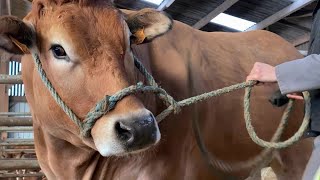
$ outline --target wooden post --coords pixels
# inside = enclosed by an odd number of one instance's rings
[[[9,110],[9,99],[8,95],[6,91],[6,85],[0,84],[0,112],[8,112]],[[8,71],[8,63],[6,62],[1,62],[1,59],[0,61],[0,74],[6,74]],[[8,133],[6,132],[0,132],[1,133],[0,135],[1,135],[0,139],[3,141],[7,139]]]
[[[1,141],[6,141],[7,137],[8,137],[8,133],[6,132],[0,132],[1,134],[1,138],[0,136]]]
[[[0,112],[8,112],[9,110],[9,99],[8,95],[6,91],[6,85],[0,84]],[[0,3],[0,15],[6,15],[10,14],[10,10],[7,5],[8,1],[1,0]],[[2,62],[0,58],[0,74],[8,74],[8,62]],[[7,132],[0,132],[0,139],[2,140],[6,140],[7,138]]]
[[[8,15],[12,12],[9,10],[8,3],[7,5],[8,1],[4,0],[1,0],[0,3],[0,15]]]

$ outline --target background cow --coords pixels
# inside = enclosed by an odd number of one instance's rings
[[[48,179],[188,179],[224,179],[208,167],[197,146],[192,131],[191,118],[199,120],[202,135],[210,152],[231,163],[245,160],[257,154],[262,150],[251,141],[245,129],[242,112],[242,102],[243,90],[183,109],[180,114],[170,116],[157,127],[153,114],[157,114],[164,109],[164,105],[153,95],[128,96],[116,105],[115,109],[98,120],[91,131],[92,137],[82,138],[77,127],[55,102],[42,82],[26,47],[39,50],[41,62],[48,77],[61,97],[72,110],[82,119],[96,103],[106,95],[110,95],[130,85],[144,80],[134,67],[130,46],[130,40],[135,43],[150,41],[154,38],[169,31],[166,35],[158,38],[151,43],[135,46],[133,53],[138,56],[162,87],[178,100],[243,81],[255,61],[267,62],[271,65],[302,57],[294,47],[276,35],[265,31],[258,31],[242,33],[208,33],[199,31],[175,21],[171,31],[172,21],[162,13],[149,9],[125,15],[110,5],[110,2],[98,1],[34,0],[32,10],[23,22],[13,17],[1,17],[0,33],[5,40],[1,47],[12,54],[27,53],[22,57],[23,69],[22,69],[27,99],[32,111],[35,143],[38,160]],[[255,89],[252,106],[254,125],[262,138],[270,139],[280,119],[281,109],[274,108],[267,102],[267,98],[275,89],[271,87],[261,87]],[[279,158],[275,159],[271,164],[279,179],[300,179],[311,149],[311,141],[301,141],[300,143],[280,152]],[[286,138],[298,129],[302,115],[302,108],[297,108],[285,134]],[[241,179],[248,176],[249,170],[232,173]]]

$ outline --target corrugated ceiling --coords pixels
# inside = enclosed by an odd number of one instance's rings
[[[282,9],[291,4],[295,0],[240,0],[228,9],[225,13],[258,23]],[[225,1],[223,0],[176,0],[169,8],[165,10],[167,12],[176,20],[186,23],[186,24],[193,25]],[[269,30],[278,34],[290,41],[292,41],[297,37],[309,31],[311,24],[311,19],[310,15],[316,3],[313,3],[291,15],[292,16],[308,16],[303,19],[299,18],[290,19],[290,18],[283,22],[276,23],[268,27]],[[120,8],[132,9],[136,10],[144,8],[157,8],[157,5],[140,0],[115,0],[115,4]],[[28,11],[30,4],[26,0],[12,0],[12,14],[19,16],[21,19]],[[210,23],[201,29],[203,30],[208,31],[221,31],[232,32],[232,29],[211,23]]]

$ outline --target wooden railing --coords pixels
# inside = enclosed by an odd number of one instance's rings
[[[40,177],[45,176],[40,171],[40,167],[36,158],[36,156],[33,139],[22,139],[2,138],[0,141],[0,178],[31,177]],[[4,132],[33,132],[32,123],[32,118],[30,113],[3,112],[0,112],[0,134]],[[0,75],[0,84],[22,84],[21,76],[17,75],[12,76],[8,75]]]

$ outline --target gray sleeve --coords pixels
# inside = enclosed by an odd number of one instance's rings
[[[280,89],[282,94],[286,94],[294,92],[299,92],[316,89],[320,89],[320,55],[313,54],[304,58],[284,63],[279,65],[275,67],[276,75]]]

